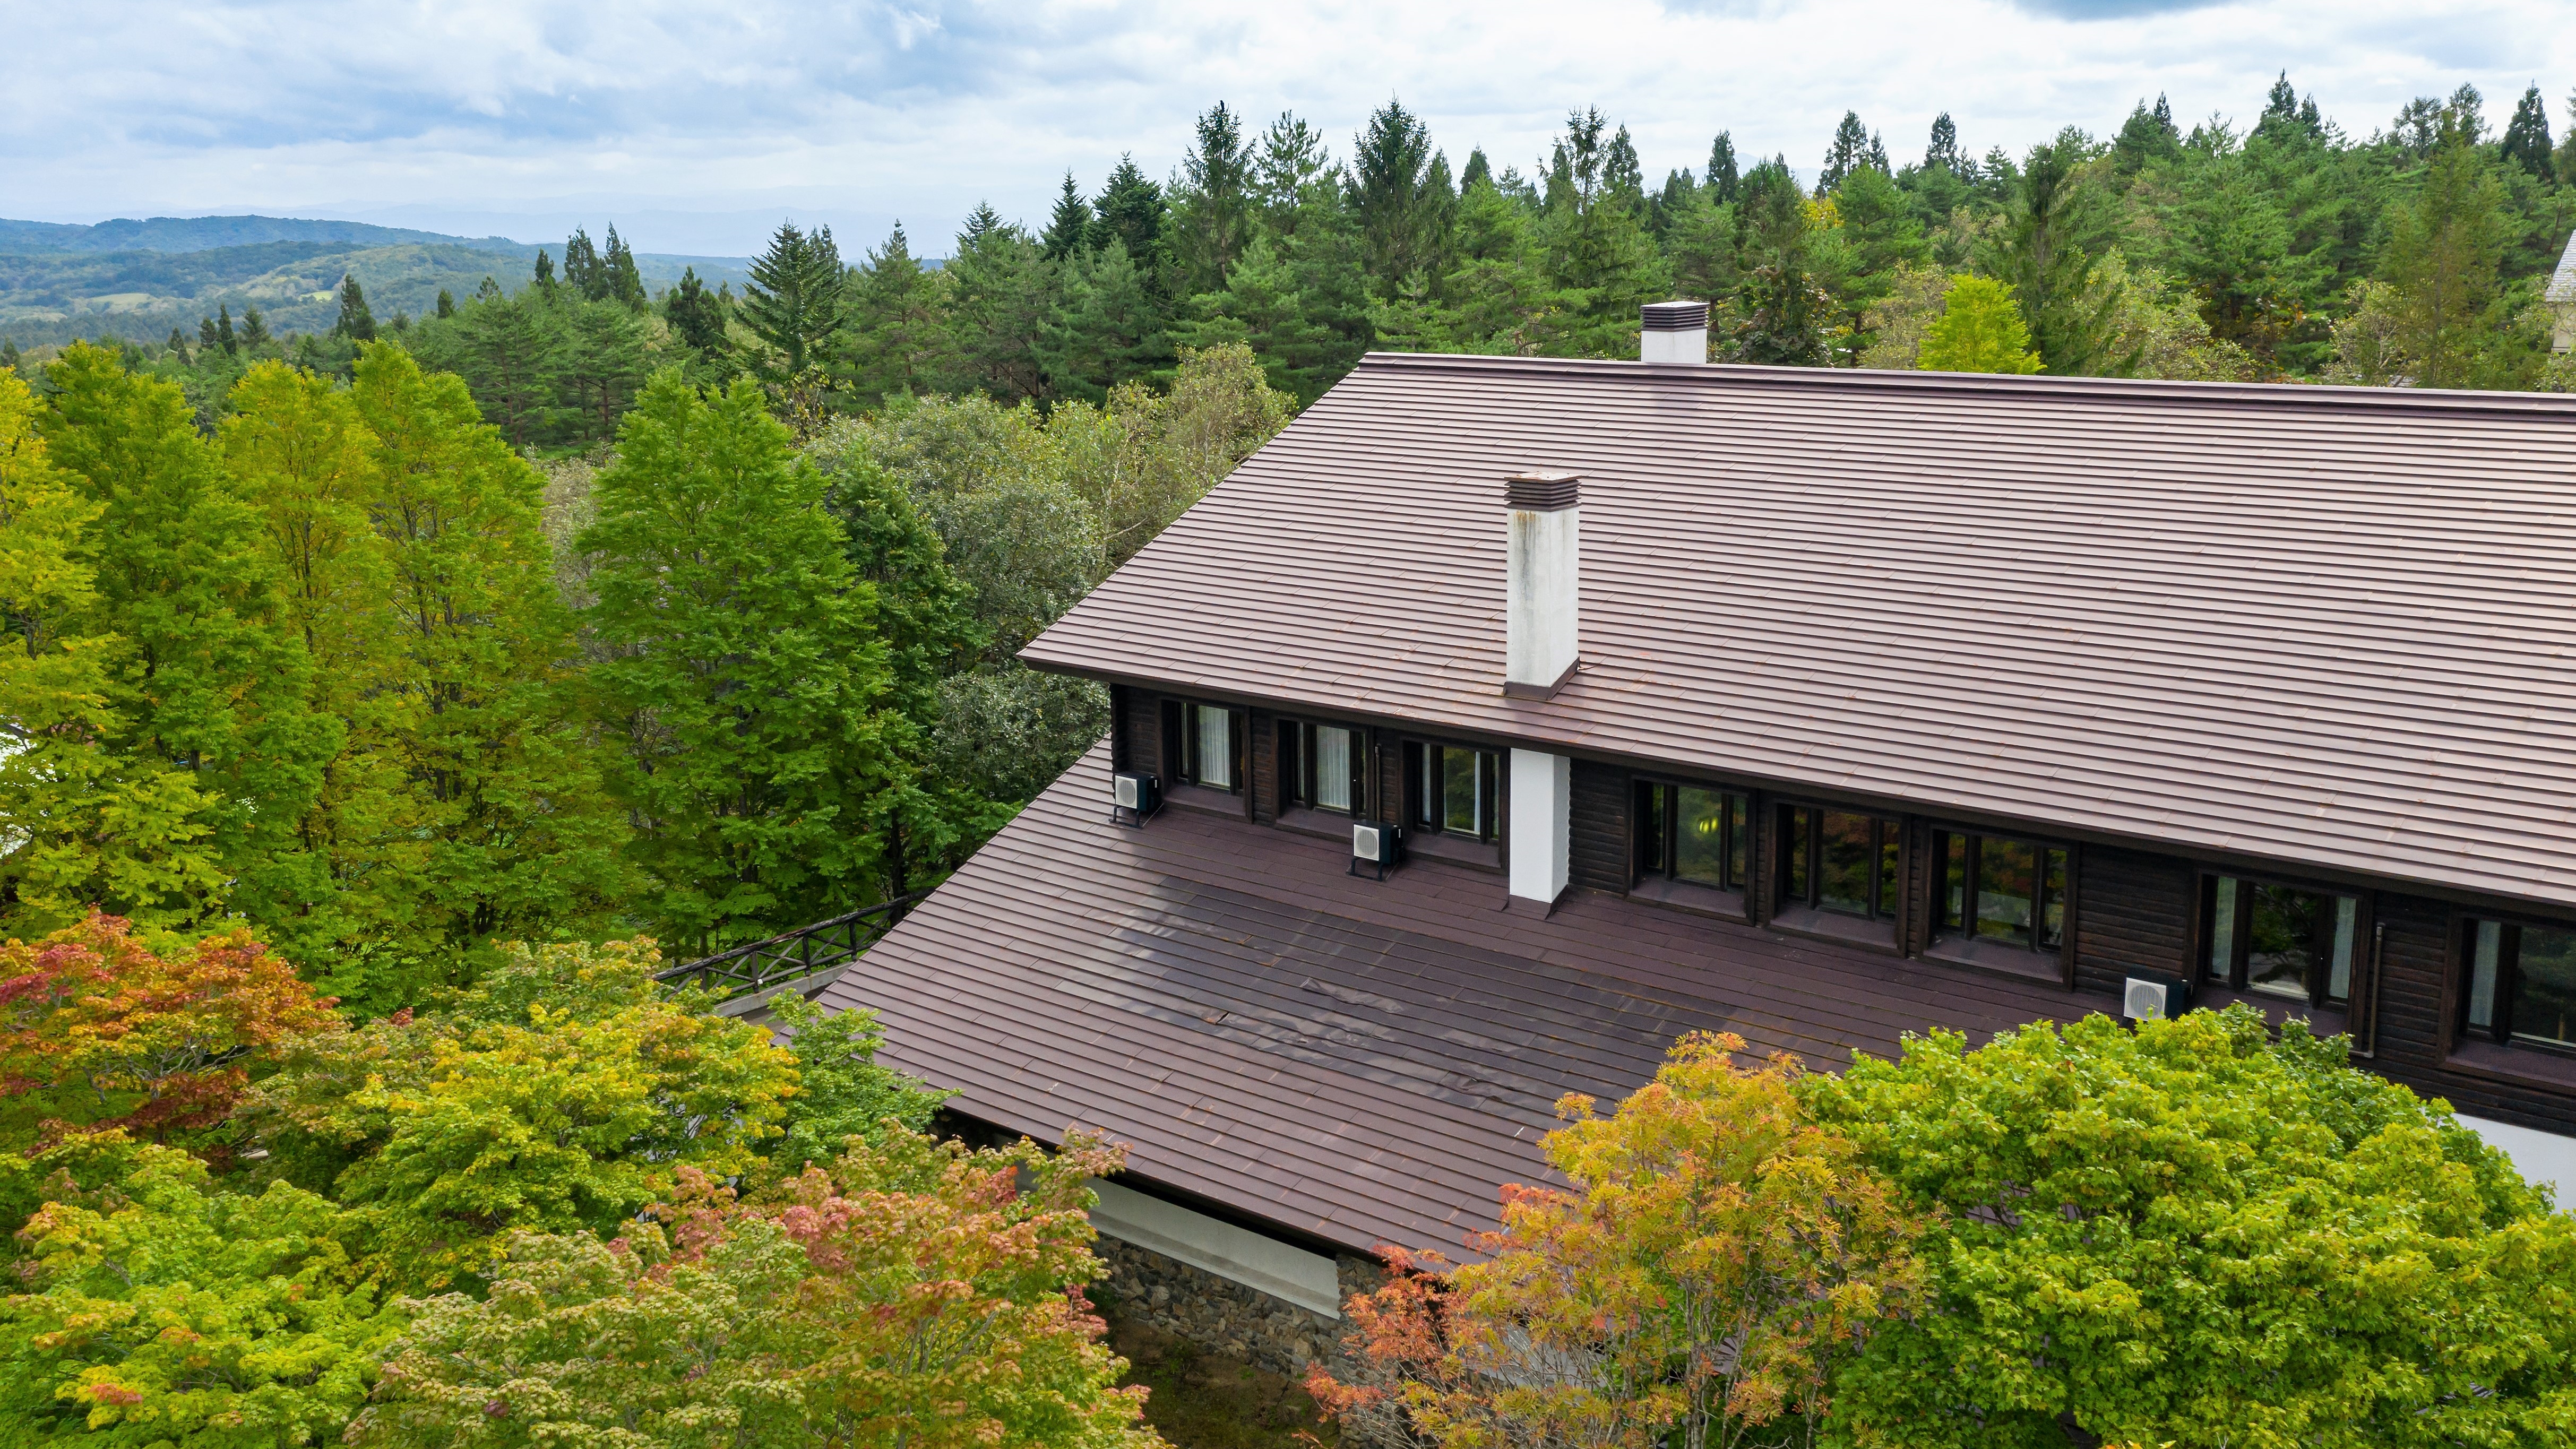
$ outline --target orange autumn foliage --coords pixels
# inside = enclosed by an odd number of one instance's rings
[[[125,1130],[156,1139],[221,1122],[248,1081],[250,1070],[291,1037],[340,1028],[331,999],[317,997],[288,963],[273,955],[245,928],[209,936],[165,957],[135,937],[127,920],[94,912],[85,921],[37,940],[0,942],[0,1092],[42,1103],[39,1140],[53,1140],[72,1128]]]

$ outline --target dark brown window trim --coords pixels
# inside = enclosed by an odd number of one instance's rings
[[[1761,794],[1753,796],[1755,849],[1768,882],[1763,891],[1770,904],[1766,918],[1800,934],[1821,935],[1831,939],[1850,939],[1842,933],[1786,924],[1792,917],[1816,915],[1889,928],[1897,950],[1904,949],[1906,928],[1920,906],[1910,888],[1916,862],[1913,817],[1903,813],[1804,796]],[[1794,872],[1788,856],[1794,836],[1783,818],[1790,812],[1811,810],[1860,815],[1893,826],[1896,842],[1895,899],[1886,914],[1849,914],[1802,902],[1788,903],[1785,896]],[[1810,877],[1811,891],[1816,887],[1813,873],[1821,867],[1821,839]],[[1872,877],[1875,891],[1880,869],[1873,862]]]
[[[1660,877],[1637,879],[1626,894],[1627,899],[1743,924],[1751,923],[1746,892],[1721,889],[1683,880]]]
[[[2568,930],[2570,921],[2527,911],[2457,906],[2446,914],[2439,1040],[2444,1047],[2445,1065],[2487,1077],[2558,1090],[2576,1090],[2576,1055],[2535,1043],[2496,1040],[2493,1036],[2477,1034],[2468,1021],[2474,925],[2479,920]]]
[[[2182,977],[2191,984],[2193,1006],[2220,1005],[2240,999],[2264,1008],[2283,1008],[2289,1016],[2332,1017],[2363,1022],[2368,1031],[2368,1018],[2379,989],[2379,959],[2382,943],[2376,890],[2332,884],[2282,872],[2213,864],[2178,855],[2193,870]],[[2325,980],[2313,987],[2306,1001],[2212,979],[2208,974],[2214,881],[2223,878],[2356,900],[2353,973],[2347,1001],[2339,1004],[2328,996],[2331,962],[2324,967]],[[2250,929],[2250,917],[2239,912],[2239,931]],[[2355,1051],[2370,1054],[2359,1041]]]
[[[1911,903],[1922,922],[1923,958],[1997,972],[2020,979],[2052,981],[2069,990],[2076,989],[2082,889],[2083,847],[2075,841],[2034,833],[1966,824],[1939,816],[1924,820],[1923,833],[1928,859],[1923,862],[1924,899]],[[1979,938],[1971,931],[1955,934],[1940,923],[1947,862],[1939,843],[1946,834],[2019,841],[2044,850],[2062,850],[2066,857],[2061,940],[2054,950],[2036,946],[2026,949]],[[1907,880],[1912,879],[1912,832],[1907,836]],[[2006,960],[2007,954],[2027,958],[2023,961]]]
[[[1378,732],[1368,724],[1322,714],[1280,712],[1268,716],[1275,758],[1274,780],[1277,814],[1283,818],[1292,813],[1321,815],[1346,822],[1382,820],[1390,817],[1378,797],[1382,788],[1378,775]],[[1315,726],[1346,730],[1352,736],[1354,801],[1349,811],[1306,803],[1306,735]]]
[[[2576,1058],[2539,1048],[2501,1044],[2488,1040],[2470,1039],[2455,1043],[2443,1061],[2443,1068],[2502,1082],[2576,1097]]]
[[[1397,756],[1401,797],[1386,817],[1401,823],[1407,853],[1482,865],[1484,852],[1493,852],[1494,869],[1500,869],[1500,845],[1508,837],[1510,749],[1409,732],[1396,735],[1388,743]],[[1482,807],[1488,812],[1489,831],[1481,837],[1450,832],[1420,818],[1421,796],[1428,768],[1424,750],[1465,750],[1494,757],[1492,785]],[[1422,843],[1436,838],[1448,844],[1474,846],[1478,849],[1463,854],[1421,848]]]
[[[1904,956],[1898,920],[1863,917],[1798,905],[1777,910],[1763,924],[1779,933]]]

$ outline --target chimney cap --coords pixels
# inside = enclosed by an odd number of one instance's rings
[[[1673,300],[1645,304],[1641,307],[1643,330],[1680,332],[1707,329],[1708,305],[1705,301]]]
[[[1506,480],[1506,502],[1508,510],[1516,512],[1548,512],[1579,506],[1579,474],[1569,472],[1531,471],[1508,476]]]

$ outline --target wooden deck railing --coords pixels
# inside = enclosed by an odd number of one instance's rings
[[[908,895],[656,972],[656,980],[674,989],[693,984],[716,991],[719,1001],[728,1001],[836,967],[860,956],[928,893]]]

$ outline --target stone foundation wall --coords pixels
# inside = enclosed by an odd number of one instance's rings
[[[1118,1309],[1210,1351],[1241,1359],[1268,1371],[1299,1379],[1319,1359],[1330,1372],[1345,1363],[1342,1339],[1353,1330],[1348,1319],[1331,1320],[1273,1296],[1103,1234],[1094,1249],[1108,1266],[1108,1274],[1089,1291],[1104,1307],[1114,1298]],[[1373,1260],[1343,1253],[1335,1258],[1341,1296],[1373,1290],[1383,1279],[1383,1268]]]

